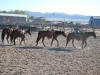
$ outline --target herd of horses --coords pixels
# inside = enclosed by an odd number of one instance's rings
[[[9,40],[8,40],[10,36],[10,42],[14,44],[15,45],[17,44],[15,42],[16,38],[19,38],[17,37],[21,38],[20,44],[21,46],[21,42],[24,41],[25,44],[25,34],[29,33],[27,34],[31,35],[31,29],[28,29],[24,30],[20,28],[19,28],[15,30],[12,29],[12,27],[7,27],[3,29],[1,34],[1,38],[3,45],[4,43],[4,39],[6,34],[7,35],[6,39],[9,44]]]
[[[78,41],[82,40],[82,48],[84,48],[85,48],[87,44],[86,39],[90,36],[94,36],[92,37],[96,38],[96,36],[95,32],[84,32],[84,34],[82,35],[77,36],[75,33],[75,32],[70,33],[66,36],[65,32],[63,31],[55,31],[53,34],[53,36],[50,31],[39,31],[38,34],[36,41],[36,46],[37,46],[39,41],[40,41],[41,38],[42,40],[42,42],[45,47],[44,40],[46,36],[48,38],[53,40],[51,42],[51,47],[54,40],[56,40],[57,42],[57,46],[59,46],[59,42],[58,42],[57,37],[60,35],[64,36],[66,39],[66,47],[68,43],[72,40],[72,45],[76,48],[74,44],[74,39],[78,40]],[[5,35],[7,35],[6,39],[9,44],[9,40],[8,40],[10,37],[10,41],[11,45],[13,42],[13,45],[17,45],[16,44],[15,42],[17,42],[15,40],[17,39],[15,38],[20,38],[21,39],[20,44],[21,46],[21,43],[23,40],[25,44],[25,36],[28,32],[29,35],[31,35],[31,29],[27,29],[23,30],[25,29],[20,29],[12,30],[12,28],[11,27],[7,27],[3,29],[1,35],[1,39],[3,44],[4,42]],[[83,46],[84,44],[84,47]]]

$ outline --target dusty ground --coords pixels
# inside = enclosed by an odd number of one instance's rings
[[[35,43],[37,35],[37,33],[33,32],[33,33],[30,37],[27,33],[26,38],[26,44],[25,46],[23,42],[21,46],[19,46],[19,42],[17,40],[17,45],[15,46],[7,44],[6,39],[5,41],[5,45],[0,45],[0,75],[100,75],[100,37],[99,37],[96,39],[95,39],[91,37],[87,39],[87,43],[88,43],[87,47],[83,49],[81,49],[81,41],[76,41],[74,42],[77,49],[72,47],[71,41],[66,48],[65,44],[66,38],[62,37],[64,36],[59,36],[58,38],[60,47],[59,45],[59,47],[56,46],[56,41],[54,41],[52,48],[50,45],[51,39],[48,40],[46,37],[45,41],[44,41],[47,47],[44,47],[41,42],[41,39],[37,47],[34,45],[37,43]],[[1,44],[1,40],[0,42]]]

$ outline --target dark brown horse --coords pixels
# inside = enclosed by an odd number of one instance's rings
[[[67,37],[66,47],[67,45],[70,41],[71,39],[72,41],[72,43],[75,48],[76,48],[74,45],[74,39],[79,40],[77,41],[82,40],[82,50],[84,47],[87,47],[86,46],[87,44],[86,39],[90,36],[94,36],[92,37],[96,38],[96,36],[95,32],[85,32],[84,35],[80,36],[76,36],[74,32],[73,33],[69,33]],[[84,46],[83,48],[84,43],[85,43],[85,46]]]
[[[24,41],[25,44],[25,35],[27,32],[30,36],[31,34],[31,30],[29,29],[25,30],[18,29],[14,30],[13,30],[11,34],[11,40],[10,38],[11,44],[13,41],[15,46],[15,42],[16,38],[19,38],[17,37],[21,38],[21,40],[20,44],[21,46],[21,42]]]
[[[45,37],[50,38],[48,39],[52,39],[51,45],[52,47],[53,40],[56,40],[57,42],[57,46],[59,46],[58,40],[57,39],[58,35],[64,35],[62,36],[66,37],[66,33],[65,35],[64,31],[55,31],[52,36],[51,32],[47,31],[39,31],[38,34],[36,42],[36,46],[37,46],[40,39],[42,38],[42,42],[45,47],[44,41]]]
[[[8,38],[11,36],[12,31],[12,27],[7,27],[3,29],[1,35],[1,39],[3,44],[4,42],[5,35],[7,35],[7,37],[6,37],[8,44],[9,42]]]

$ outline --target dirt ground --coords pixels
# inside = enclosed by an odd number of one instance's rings
[[[45,38],[45,43],[46,47],[44,47],[41,41],[41,39],[38,45],[39,46],[35,46],[36,43],[35,43],[37,36],[37,32],[32,32],[32,34],[31,36],[27,34],[26,35],[26,46],[23,42],[21,46],[20,47],[18,39],[16,42],[17,44],[16,46],[8,44],[5,38],[5,42],[4,46],[3,44],[0,44],[0,75],[100,75],[100,37],[97,37],[97,39],[92,38],[94,37],[89,37],[87,40],[87,44],[88,44],[86,48],[82,49],[81,48],[81,41],[75,41],[74,43],[77,48],[75,48],[73,47],[71,41],[66,48],[66,45],[65,47],[66,42],[66,38],[62,36],[58,36],[58,38],[57,38],[59,42],[59,47],[55,46],[57,45],[56,41],[53,42],[53,46],[52,47],[50,46],[51,40],[52,39],[49,39]],[[1,34],[0,36],[1,38]],[[1,43],[1,40],[0,42]]]

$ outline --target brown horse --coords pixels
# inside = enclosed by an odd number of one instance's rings
[[[3,29],[1,35],[1,39],[3,44],[4,42],[5,35],[7,35],[7,37],[6,37],[8,44],[9,42],[9,40],[8,39],[12,32],[12,27],[7,27]]]
[[[74,39],[79,40],[77,41],[82,40],[82,50],[83,48],[83,44],[85,43],[84,49],[85,48],[87,44],[86,39],[90,36],[94,36],[92,37],[96,38],[96,36],[95,32],[85,32],[83,36],[76,36],[74,32],[70,33],[69,33],[67,38],[66,47],[67,45],[70,41],[71,39],[72,41],[72,43],[75,48],[76,48],[73,43],[74,43]]]
[[[19,38],[17,37],[21,38],[21,40],[20,44],[21,46],[21,42],[24,41],[25,44],[25,34],[29,33],[27,34],[31,35],[31,30],[29,29],[25,30],[17,29],[15,30],[13,30],[11,34],[11,40],[10,38],[11,44],[13,41],[15,46],[15,42],[16,38]]]
[[[40,39],[42,38],[42,42],[45,47],[44,41],[45,37],[50,38],[48,39],[52,39],[51,45],[52,47],[53,40],[56,40],[57,42],[57,46],[59,46],[58,40],[57,39],[58,35],[64,35],[62,36],[66,37],[66,33],[65,35],[64,31],[55,31],[53,34],[53,36],[50,31],[39,31],[38,34],[36,42],[36,46],[37,46]]]

